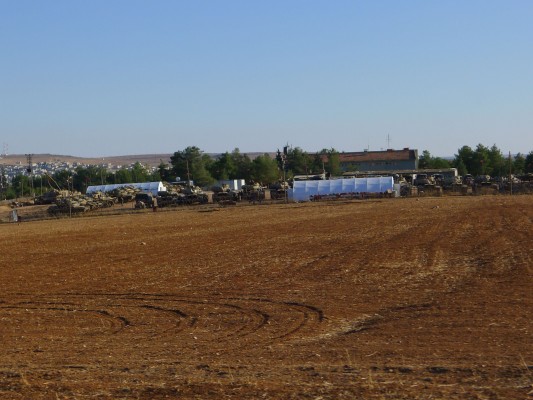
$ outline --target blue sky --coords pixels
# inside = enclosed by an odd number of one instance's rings
[[[194,144],[207,152],[224,152],[237,147],[243,152],[274,151],[287,143],[312,152],[328,147],[343,151],[379,150],[387,147],[387,135],[391,136],[390,147],[426,149],[436,156],[453,156],[462,145],[495,144],[504,152],[533,152],[533,0],[401,1],[228,0],[218,1],[56,0],[52,1],[0,0],[0,143],[8,143],[10,153],[47,153],[86,156],[102,156],[173,152]]]

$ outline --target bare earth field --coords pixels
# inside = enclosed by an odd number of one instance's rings
[[[485,197],[398,199],[219,208],[193,208],[40,221],[0,225],[0,399],[396,399],[533,399],[533,196]]]

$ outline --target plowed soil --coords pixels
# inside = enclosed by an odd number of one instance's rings
[[[183,209],[40,221],[0,225],[0,399],[7,399],[259,399],[522,399],[533,398],[533,196],[400,199]]]

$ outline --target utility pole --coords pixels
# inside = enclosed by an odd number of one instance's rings
[[[390,144],[392,140],[391,139],[389,133],[387,136],[387,149],[391,149]]]
[[[28,175],[29,173],[30,189],[30,196],[32,196],[35,200],[35,195],[33,185],[33,176],[32,171],[33,173],[32,158],[33,154],[26,154],[28,166],[27,169]]]
[[[189,166],[189,162],[190,161],[186,160],[187,176],[187,187],[192,187],[192,185],[190,183],[190,175]]]
[[[286,180],[286,154],[282,154],[281,158],[282,158],[283,177],[283,183],[284,187],[287,183]],[[284,196],[285,203],[288,203],[288,187],[285,187]]]
[[[282,160],[283,176],[283,182],[284,186],[287,183],[286,178],[286,167],[288,155],[289,145],[287,142],[287,144],[283,149],[283,153],[281,156]],[[286,205],[288,202],[288,193],[289,187],[287,187],[285,191],[285,195],[284,195]]]
[[[511,153],[509,150],[509,175],[510,191],[510,195],[512,195],[513,189],[512,184],[513,186],[512,177],[512,164],[511,157]]]
[[[0,158],[3,158],[7,156],[8,154],[8,147],[7,143],[4,142],[3,145],[2,153],[0,154]]]

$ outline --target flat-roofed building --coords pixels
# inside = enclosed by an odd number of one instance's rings
[[[418,150],[414,149],[405,148],[401,150],[388,149],[383,151],[344,152],[339,154],[340,166],[343,172],[350,171],[377,171],[414,170],[418,169]]]

